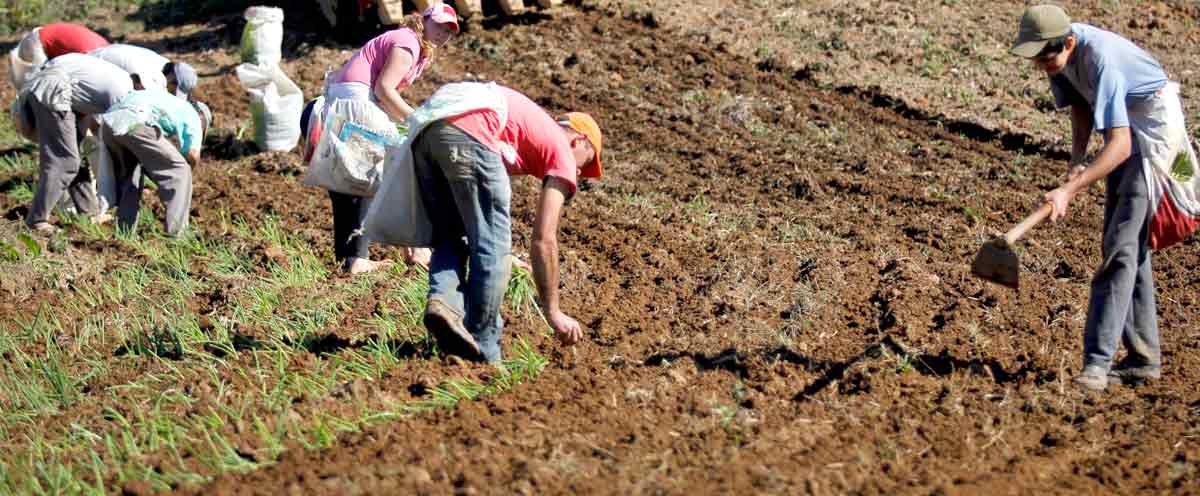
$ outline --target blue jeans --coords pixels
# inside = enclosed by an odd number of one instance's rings
[[[511,229],[510,206],[511,191],[508,173],[499,155],[451,124],[439,121],[428,126],[413,144],[414,167],[424,203],[433,224],[432,255],[429,276],[430,288],[429,299],[436,298],[463,314],[465,326],[477,342],[485,360],[496,363],[501,359],[500,340],[503,323],[500,312],[511,271]]]
[[[1123,341],[1128,353],[1125,362],[1132,366],[1161,367],[1159,334],[1157,326],[1155,292],[1149,243],[1149,200],[1141,156],[1137,155],[1130,158],[1107,176],[1102,254],[1103,260],[1093,278],[1084,335],[1084,369],[1103,374],[1109,370],[1119,343]]]

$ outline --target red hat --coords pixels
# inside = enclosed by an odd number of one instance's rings
[[[422,14],[423,17],[428,18],[439,24],[449,24],[452,32],[459,33],[459,28],[456,11],[450,6],[441,2],[430,5]]]

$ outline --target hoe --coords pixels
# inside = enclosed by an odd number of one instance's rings
[[[1018,289],[1019,273],[1020,267],[1017,254],[1012,250],[1013,244],[1028,231],[1041,222],[1051,214],[1053,208],[1051,204],[1047,203],[1019,223],[1003,235],[995,238],[983,244],[972,264],[972,272],[980,278],[1014,289]]]

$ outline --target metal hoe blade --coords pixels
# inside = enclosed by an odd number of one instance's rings
[[[1019,262],[1017,254],[1009,246],[1004,237],[997,237],[983,244],[972,264],[972,272],[980,278],[1014,289],[1018,289],[1019,275]]]

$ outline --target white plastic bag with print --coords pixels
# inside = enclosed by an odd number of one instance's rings
[[[373,196],[379,188],[387,146],[397,146],[401,137],[387,115],[372,102],[358,100],[338,99],[330,103],[318,142],[305,174],[303,183],[346,194],[368,197]]]
[[[250,107],[254,128],[254,141],[261,150],[287,151],[295,147],[300,137],[300,126],[299,121],[304,105],[303,95],[299,87],[287,77],[279,67],[242,64],[236,68],[237,77],[250,96]]]
[[[1187,132],[1177,83],[1170,82],[1146,103],[1129,108],[1132,127],[1142,155],[1150,202],[1150,244],[1152,249],[1160,250],[1186,239],[1200,226],[1200,174],[1197,170],[1197,158]]]

